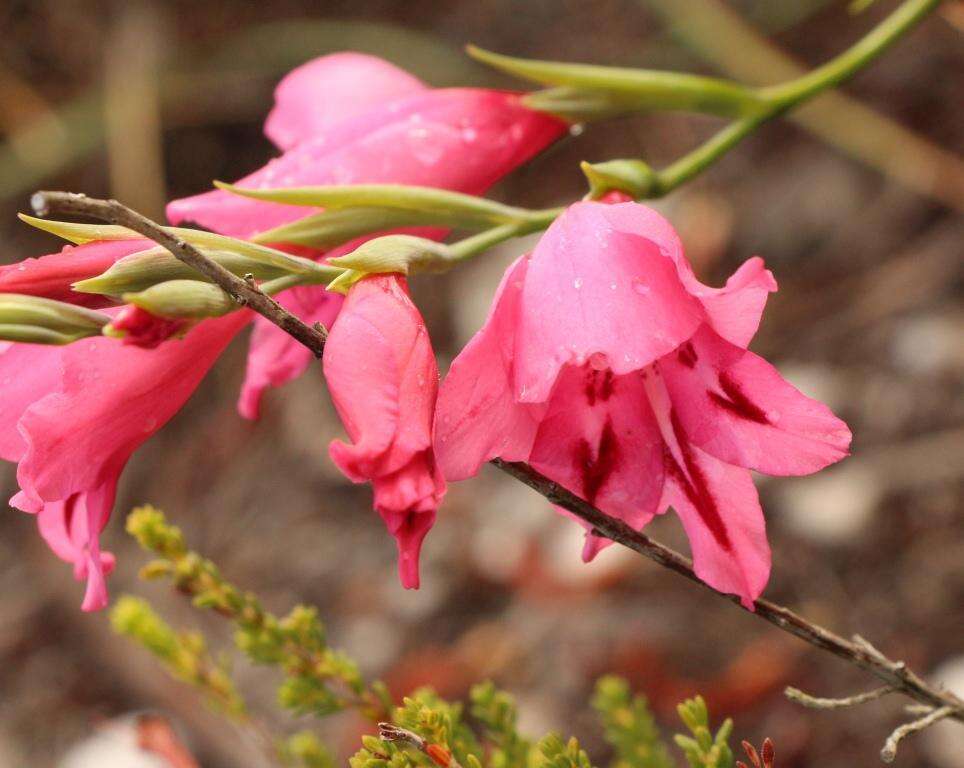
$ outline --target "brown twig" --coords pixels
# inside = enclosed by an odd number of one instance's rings
[[[895,691],[892,686],[884,686],[865,692],[842,698],[827,698],[815,697],[793,687],[787,687],[783,693],[788,699],[808,708],[828,710],[851,707],[875,700]]]
[[[84,216],[126,227],[161,245],[178,259],[207,277],[243,306],[247,306],[273,323],[311,351],[318,358],[322,357],[326,336],[290,313],[255,285],[244,280],[208,258],[192,245],[166,231],[156,223],[116,201],[90,198],[82,194],[52,191],[39,191],[32,196],[31,205],[38,216],[45,217],[53,214]]]
[[[950,710],[946,716],[964,722],[964,702],[952,693],[933,688],[905,666],[904,662],[891,660],[861,639],[849,641],[807,620],[785,607],[761,598],[755,602],[754,615],[803,640],[813,646],[827,651],[872,674],[889,686],[930,707],[946,707]],[[740,606],[737,596],[720,594],[700,580],[693,569],[691,561],[675,551],[651,539],[620,520],[611,517],[525,464],[494,459],[493,464],[531,487],[554,504],[563,508],[590,524],[597,533],[639,553]]]
[[[54,213],[88,216],[128,227],[166,248],[176,257],[204,274],[238,301],[264,316],[320,357],[324,347],[324,334],[300,321],[255,287],[212,261],[186,242],[169,234],[156,224],[117,202],[93,199],[79,194],[59,192],[37,192],[31,202],[38,216]],[[928,716],[903,728],[920,730],[938,719],[949,718],[964,722],[964,702],[952,693],[932,687],[899,661],[891,660],[858,635],[851,641],[807,620],[785,607],[764,599],[755,601],[753,614],[814,647],[822,649],[874,675],[889,687],[933,709]],[[689,559],[603,512],[524,463],[494,459],[491,463],[535,490],[552,503],[565,509],[591,525],[595,532],[632,550],[677,573],[739,606],[738,597],[718,593],[697,576]],[[460,768],[452,761],[449,768]]]
[[[915,721],[903,725],[894,730],[887,740],[881,752],[881,759],[888,764],[894,761],[900,741],[907,736],[925,729],[945,718],[957,716],[952,706],[945,706],[933,710],[930,714]]]

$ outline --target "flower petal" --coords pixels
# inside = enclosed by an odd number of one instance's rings
[[[684,254],[682,243],[671,224],[655,210],[636,204],[612,205],[604,214],[612,226],[621,231],[635,233],[652,241],[676,266],[679,277],[688,292],[702,303],[710,322],[720,335],[737,345],[745,347],[756,333],[768,294],[777,290],[776,282],[760,258],[754,257],[743,264],[729,279],[723,288],[714,288],[704,284],[698,280]]]
[[[314,59],[294,69],[281,80],[275,90],[275,105],[265,122],[265,135],[284,151],[329,130],[337,123],[387,102],[425,90],[426,86],[416,77],[378,57],[354,52],[340,52]]]
[[[745,348],[750,342],[758,329],[769,293],[777,291],[777,284],[771,272],[765,268],[763,260],[758,257],[753,257],[742,264],[721,290],[702,286],[698,291],[691,288],[691,292],[698,296],[706,311],[710,324],[719,335],[731,343]]]
[[[542,237],[531,257],[523,289],[514,374],[515,397],[522,402],[545,402],[562,366],[571,363],[579,366],[592,359],[597,367],[608,367],[618,376],[643,368],[688,339],[706,316],[700,303],[684,288],[674,264],[652,239],[628,230],[621,219],[646,216],[646,207],[634,203],[608,204],[584,202],[570,206]],[[619,210],[623,213],[614,227],[611,212]]]
[[[614,376],[610,370],[596,370],[587,365],[580,367],[567,366],[561,373],[538,431],[529,460],[534,468],[608,514],[621,520],[638,530],[645,526],[657,512],[663,488],[663,442],[640,375]],[[602,547],[605,540],[588,534],[584,559],[591,559]]]
[[[21,459],[27,447],[18,429],[18,424],[23,413],[35,402],[59,390],[61,386],[63,370],[62,355],[64,348],[27,344],[0,344],[0,384],[2,388],[3,406],[0,410],[0,459],[16,462]]]
[[[516,94],[478,89],[434,89],[372,109],[338,124],[323,135],[300,144],[237,183],[242,187],[258,188],[361,183],[390,183],[424,185],[478,194],[564,133],[564,122],[525,108]],[[245,237],[314,214],[318,209],[262,202],[218,190],[169,203],[167,214],[172,223],[191,221],[224,234]]]
[[[739,595],[744,606],[753,611],[753,602],[765,586],[769,575],[770,557],[762,511],[749,471],[722,462],[691,444],[688,440],[658,366],[654,366],[641,373],[646,393],[663,439],[663,459],[666,482],[660,508],[673,507],[681,519],[692,549],[695,573],[706,583],[720,591]]]
[[[516,403],[512,397],[511,382],[515,331],[518,320],[519,301],[526,272],[527,257],[520,257],[506,270],[485,323],[454,360],[440,387],[435,420],[435,453],[443,473],[448,480],[461,480],[475,475],[482,463],[498,456],[508,461],[527,460],[538,426],[542,407]]]
[[[738,595],[746,608],[753,611],[753,602],[762,592],[769,578],[771,560],[764,519],[758,496],[749,471],[723,463],[693,446],[685,446],[685,468],[680,468],[667,453],[667,485],[662,504],[673,507],[682,522],[691,546],[695,573],[706,583],[718,591]]]
[[[248,356],[246,373],[238,402],[238,411],[244,419],[258,419],[262,395],[268,387],[278,387],[300,376],[314,360],[312,352],[265,318],[258,316],[254,321]],[[342,306],[343,298],[341,294],[325,291],[318,287],[296,287],[274,297],[280,304],[309,325],[319,322],[326,328],[330,328]]]
[[[688,440],[722,461],[773,475],[802,475],[814,472],[847,456],[851,433],[846,424],[834,415],[827,406],[802,394],[785,380],[776,369],[762,358],[723,339],[705,325],[676,352],[659,363],[677,415]]]
[[[329,335],[323,359],[324,372],[335,406],[353,444],[334,441],[330,449],[333,460],[356,483],[396,471],[409,461],[412,453],[430,447],[429,421],[420,424],[415,414],[402,425],[400,416],[409,404],[420,412],[425,410],[417,398],[411,398],[409,378],[412,372],[422,377],[425,394],[435,388],[437,373],[433,374],[434,360],[424,325],[396,275],[376,275],[365,278],[353,287]],[[395,450],[397,441],[403,434],[404,450]]]
[[[75,494],[65,501],[47,502],[37,516],[38,528],[43,538],[58,557],[74,566],[74,575],[77,580],[87,580],[87,585],[81,610],[88,611],[99,610],[106,607],[108,599],[105,576],[113,570],[115,563],[114,555],[100,550],[99,535],[108,520],[115,496],[116,478],[112,478],[103,486],[89,493]]]
[[[153,351],[122,345],[108,338],[85,339],[63,348],[63,390],[42,398],[25,410],[18,425],[27,447],[16,475],[26,498],[52,502],[97,489],[118,474],[133,451],[164,424],[179,410],[229,341],[250,318],[242,311],[219,319],[203,321],[182,340],[167,341]]]

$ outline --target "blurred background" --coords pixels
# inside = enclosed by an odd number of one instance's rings
[[[424,683],[457,700],[473,682],[489,677],[518,697],[524,728],[536,736],[551,728],[577,734],[599,764],[608,755],[587,701],[596,676],[617,672],[648,696],[662,726],[676,728],[675,703],[702,691],[715,715],[734,716],[736,738],[775,740],[780,768],[875,765],[882,741],[903,716],[900,696],[832,714],[802,710],[781,695],[787,684],[829,697],[872,688],[875,681],[631,553],[611,547],[589,567],[580,562],[581,528],[552,513],[543,499],[494,470],[452,488],[423,552],[423,588],[410,594],[396,583],[394,545],[370,507],[369,489],[350,485],[327,459],[327,443],[341,433],[318,369],[270,396],[261,422],[245,424],[233,410],[246,348],[237,341],[180,414],[135,455],[123,476],[117,511],[102,541],[119,556],[110,590],[143,594],[177,627],[200,627],[228,646],[228,627],[196,612],[163,586],[138,584],[136,572],[146,559],[123,533],[123,513],[138,502],[158,504],[235,583],[255,591],[279,614],[300,600],[317,605],[333,640],[400,696]],[[766,595],[843,634],[862,633],[895,658],[964,692],[964,307],[962,300],[964,209],[964,6],[949,2],[844,90],[760,131],[696,181],[657,205],[677,226],[701,278],[717,285],[750,255],[761,254],[780,282],[754,345],[804,391],[829,403],[854,428],[854,456],[816,477],[760,483],[774,554],[773,576]],[[434,84],[515,85],[473,64],[460,50],[466,41],[514,55],[725,74],[754,84],[782,79],[845,48],[895,5],[881,0],[859,16],[830,0],[528,0],[170,1],[0,0],[0,262],[56,251],[61,244],[14,219],[38,187],[111,195],[150,215],[161,216],[165,200],[207,189],[212,179],[235,180],[275,154],[260,130],[276,82],[289,68],[326,52],[351,48],[384,56]],[[133,711],[161,710],[205,766],[257,766],[230,730],[141,650],[112,635],[105,615],[80,613],[82,587],[43,545],[29,516],[6,508],[0,527],[0,766],[56,766],[75,745]],[[710,118],[657,114],[593,125],[559,144],[494,190],[495,197],[526,206],[560,205],[585,193],[578,161],[640,156],[659,166],[691,148],[716,127]],[[442,369],[479,326],[503,269],[528,243],[516,241],[448,275],[415,281],[416,296],[430,327]],[[900,766],[964,767],[964,729],[947,723],[901,745]],[[275,673],[237,662],[242,689],[280,730],[306,726],[274,711]],[[345,714],[319,728],[342,757],[355,750],[365,722]],[[686,549],[679,523],[670,514],[650,527],[655,538]],[[0,478],[5,500],[16,486],[6,464]],[[91,766],[131,765],[116,752]]]

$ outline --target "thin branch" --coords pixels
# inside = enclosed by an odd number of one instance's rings
[[[880,754],[883,761],[889,764],[895,760],[899,743],[904,737],[923,730],[945,718],[959,716],[959,712],[955,714],[955,709],[951,706],[944,706],[933,711],[921,719],[903,725],[894,730],[887,740]]]
[[[884,686],[873,690],[843,698],[824,698],[812,696],[794,687],[787,687],[784,692],[787,698],[805,707],[816,709],[822,709],[827,710],[850,707],[875,700],[895,691],[896,689],[890,686]],[[928,707],[928,711],[933,708]]]
[[[818,625],[812,623],[785,607],[764,599],[758,599],[753,614],[817,648],[823,649],[872,674],[887,685],[928,706],[950,708],[947,715],[964,723],[964,702],[952,693],[934,688],[908,669],[903,661],[892,661],[868,644],[849,641]],[[617,542],[698,584],[739,606],[739,597],[717,593],[697,576],[689,559],[632,528],[622,521],[609,516],[524,463],[495,459],[491,463],[531,487],[554,504],[563,508],[591,525],[595,533]]]
[[[207,257],[191,244],[168,232],[151,220],[116,201],[90,198],[82,194],[40,190],[31,197],[31,204],[37,216],[62,215],[75,215],[88,217],[126,227],[161,245],[179,260],[201,273],[237,301],[239,305],[248,307],[264,317],[305,346],[318,358],[322,357],[325,341],[325,335],[295,317],[253,283],[240,278]]]
[[[427,755],[434,763],[442,768],[462,768],[448,749],[439,745],[430,743],[417,734],[413,732],[386,722],[378,723],[379,736],[383,741],[406,744]]]
[[[204,274],[237,300],[268,319],[320,357],[324,347],[324,334],[300,321],[255,287],[210,260],[189,244],[161,229],[158,225],[115,201],[99,200],[76,194],[59,192],[37,192],[31,200],[37,215],[44,216],[53,213],[88,216],[127,227],[162,245],[176,257]],[[890,660],[859,635],[851,642],[805,619],[784,606],[760,598],[756,602],[752,614],[815,647],[822,649],[874,675],[888,686],[925,705],[936,708],[928,717],[946,709],[943,715],[964,722],[964,702],[952,693],[933,688],[905,666],[904,662]],[[494,459],[491,463],[531,487],[547,499],[590,524],[595,532],[620,544],[687,578],[723,598],[740,605],[738,597],[721,594],[707,585],[697,576],[689,559],[603,512],[524,463]],[[449,768],[460,768],[452,761]]]

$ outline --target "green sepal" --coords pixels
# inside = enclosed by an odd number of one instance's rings
[[[370,184],[262,189],[250,189],[220,182],[214,182],[219,189],[249,198],[291,205],[321,207],[328,210],[367,208],[401,210],[420,213],[441,218],[422,219],[422,224],[436,221],[454,226],[482,227],[513,222],[531,215],[529,211],[479,197],[437,188],[394,184]],[[257,238],[263,241],[266,233],[260,233]]]
[[[443,271],[452,265],[452,255],[446,246],[434,241],[407,235],[389,235],[368,241],[349,254],[329,260],[328,264],[346,270],[328,285],[328,290],[344,293],[357,281],[370,274],[396,273],[406,275],[416,271]]]
[[[206,251],[223,252],[245,257],[251,265],[261,265],[265,268],[274,268],[276,274],[311,273],[322,268],[310,259],[294,256],[262,244],[196,229],[177,227],[164,227],[166,232]],[[60,237],[76,245],[81,245],[96,241],[114,241],[147,238],[123,226],[55,221],[35,217],[21,213],[17,216],[27,224]]]
[[[92,293],[113,296],[139,292],[164,282],[186,280],[207,282],[207,277],[179,260],[164,248],[158,246],[120,258],[104,272],[98,276],[79,281],[72,285],[73,290],[82,293]],[[226,251],[207,251],[205,255],[237,276],[251,275],[257,280],[270,280],[291,274],[286,269],[254,259],[242,254]]]
[[[635,199],[646,199],[660,196],[660,182],[658,174],[645,162],[637,160],[615,160],[592,164],[584,161],[580,166],[589,183],[590,189],[588,199],[598,199],[613,191],[623,192]]]

